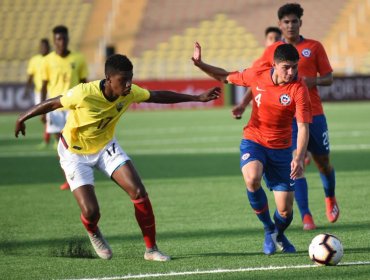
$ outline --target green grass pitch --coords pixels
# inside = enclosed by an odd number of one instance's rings
[[[129,112],[123,117],[117,128],[116,135],[121,145],[131,157],[143,180],[152,201],[157,221],[157,236],[160,249],[172,256],[173,260],[167,263],[148,262],[143,259],[144,247],[140,232],[135,220],[132,203],[123,191],[100,173],[96,172],[96,190],[101,209],[100,227],[111,245],[114,255],[111,261],[100,260],[95,256],[79,218],[79,209],[70,192],[58,190],[63,179],[55,149],[39,150],[35,148],[41,141],[42,126],[38,118],[27,122],[27,137],[15,140],[13,131],[16,114],[0,115],[0,279],[75,279],[88,278],[125,279],[129,275],[181,272],[210,271],[200,274],[162,276],[157,279],[301,279],[370,279],[370,124],[369,120],[370,102],[350,103],[325,103],[325,110],[327,115],[332,153],[332,162],[336,169],[337,194],[341,215],[336,224],[330,224],[325,217],[324,195],[318,173],[312,162],[307,171],[310,204],[318,229],[310,232],[303,232],[297,208],[293,222],[286,234],[297,248],[298,254],[265,256],[262,252],[263,229],[250,207],[245,192],[245,187],[239,170],[238,149],[243,127],[247,119],[248,111],[241,121],[231,119],[230,108],[200,110]],[[334,267],[300,267],[312,264],[308,257],[308,245],[314,236],[325,231],[337,235],[342,241],[344,248],[342,263],[363,262],[362,265],[345,265]],[[239,268],[266,268],[271,266],[273,270],[234,271]],[[271,212],[275,209],[271,193],[268,192]],[[230,269],[230,272],[217,272],[218,269]],[[278,270],[273,267],[289,267]]]

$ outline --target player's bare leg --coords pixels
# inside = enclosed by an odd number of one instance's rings
[[[127,162],[115,170],[112,175],[112,179],[129,195],[134,205],[135,211],[135,216],[141,229],[146,247],[144,257],[146,260],[161,261],[169,261],[170,257],[159,251],[156,242],[156,236],[155,219],[150,200],[143,184],[138,174],[131,161],[127,161]]]
[[[336,200],[335,193],[335,172],[333,168],[330,163],[329,155],[314,155],[313,153],[313,158],[319,170],[321,179],[323,184],[325,195],[326,211],[327,219],[332,223],[336,222],[339,217],[339,208]]]
[[[92,245],[98,256],[103,259],[111,259],[113,254],[111,249],[108,243],[105,239],[100,230],[97,224],[100,218],[100,214],[99,205],[95,193],[94,186],[90,185],[84,185],[74,190],[73,194],[77,201],[81,210],[81,220],[86,229]]]

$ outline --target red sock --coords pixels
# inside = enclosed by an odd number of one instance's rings
[[[100,213],[98,216],[94,221],[90,221],[85,218],[81,213],[80,217],[82,222],[86,229],[89,233],[93,233],[96,232],[98,227],[97,224],[100,218]]]
[[[49,144],[48,143],[50,142],[50,134],[46,132],[46,127],[45,125],[44,138],[45,143]]]
[[[151,248],[155,246],[156,244],[155,236],[156,234],[155,223],[155,219],[152,208],[151,203],[147,195],[146,197],[131,201],[134,203],[135,211],[135,215],[138,223],[141,229],[145,243],[147,248]]]

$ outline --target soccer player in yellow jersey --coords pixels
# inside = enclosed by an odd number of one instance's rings
[[[34,85],[34,104],[37,104],[41,102],[41,90],[42,86],[41,69],[45,56],[50,52],[50,45],[48,39],[44,38],[40,40],[39,54],[32,56],[28,63],[27,72],[28,76],[26,85],[25,90],[27,96],[30,90]],[[46,131],[46,125],[45,130],[43,138],[43,141],[40,145],[40,147],[46,147],[49,143],[50,139],[50,135]]]
[[[43,101],[46,97],[51,98],[58,96],[61,93],[81,83],[86,82],[87,74],[87,65],[84,58],[81,54],[69,50],[68,45],[69,41],[68,30],[65,26],[56,26],[53,30],[53,37],[55,50],[45,57],[42,69],[42,78],[43,82],[41,92]],[[46,131],[51,134],[55,134],[57,140],[59,140],[60,134],[65,124],[67,116],[67,111],[64,109],[58,110],[46,114]],[[67,181],[60,186],[60,189],[64,190],[69,188]]]
[[[159,251],[156,242],[155,220],[150,200],[143,184],[131,160],[120,146],[114,136],[115,127],[119,119],[132,103],[148,102],[155,103],[206,102],[219,98],[220,88],[214,88],[199,95],[190,95],[167,91],[148,91],[132,83],[133,73],[133,65],[126,56],[116,54],[108,58],[105,64],[105,79],[86,83],[82,83],[58,96],[47,100],[33,107],[19,117],[16,123],[15,132],[17,138],[20,132],[25,136],[25,121],[35,116],[47,113],[62,108],[71,110],[58,145],[58,153],[60,157],[60,164],[64,170],[72,192],[81,210],[81,220],[86,229],[91,242],[98,256],[104,259],[112,259],[112,250],[99,229],[98,224],[100,216],[99,206],[94,189],[93,167],[101,170],[122,188],[128,194],[134,205],[136,218],[142,232],[146,247],[143,259],[155,261],[169,261],[170,257]]]

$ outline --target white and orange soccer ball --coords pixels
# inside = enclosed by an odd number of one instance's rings
[[[316,264],[322,266],[333,266],[338,264],[341,260],[343,256],[343,247],[341,241],[335,236],[331,234],[326,233],[320,234],[313,238],[309,247],[309,256],[312,261]]]

